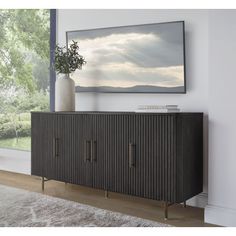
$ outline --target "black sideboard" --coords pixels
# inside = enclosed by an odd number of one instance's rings
[[[157,113],[99,112],[32,112],[32,147],[31,174],[43,177],[42,185],[44,189],[44,180],[55,180],[102,189],[106,191],[117,192],[165,202],[165,217],[167,218],[169,204],[184,202],[190,198],[202,192],[203,178],[203,113]]]

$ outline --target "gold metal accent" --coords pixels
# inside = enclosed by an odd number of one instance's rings
[[[45,180],[44,182],[44,177],[42,177],[42,191],[44,191],[44,184]]]
[[[174,205],[174,203],[171,203],[167,201],[165,201],[164,204],[164,215],[165,215],[164,219],[167,220],[168,220],[168,207],[172,205]]]
[[[169,205],[167,201],[165,201],[164,206],[164,216],[165,214],[164,219],[167,220],[168,218],[168,207]]]
[[[42,191],[44,191],[45,182],[50,180],[51,179],[47,179],[44,177],[42,177]]]
[[[134,157],[135,159],[134,154],[134,150],[135,144],[131,143],[129,143],[129,167],[131,168],[135,167],[135,166]]]
[[[90,142],[90,162],[94,161],[93,160],[93,141],[92,140],[88,141]]]
[[[187,207],[186,202],[185,200],[183,203],[183,207],[186,208]]]
[[[105,190],[105,197],[107,200],[108,196],[108,192],[109,191]]]

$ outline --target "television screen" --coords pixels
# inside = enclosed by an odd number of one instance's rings
[[[79,52],[85,59],[87,63],[82,70],[78,70],[71,75],[75,82],[76,86],[76,92],[104,92],[111,93],[115,92],[122,93],[186,93],[185,78],[184,31],[184,21],[174,22],[149,24],[128,26],[105,28],[84,30],[72,31],[67,31],[67,44],[69,45],[73,40],[78,42],[80,48]]]

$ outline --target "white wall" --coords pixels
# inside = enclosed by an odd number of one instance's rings
[[[236,89],[236,38],[236,10],[213,10],[209,12],[209,204],[206,209],[205,214],[206,221],[212,223],[230,226],[236,226]]]
[[[57,28],[58,43],[62,45],[66,43],[65,31],[116,26],[162,22],[184,20],[186,31],[186,67],[187,89],[187,94],[108,94],[82,93],[76,95],[76,110],[116,110],[131,111],[136,109],[139,104],[178,104],[183,111],[201,111],[205,113],[204,124],[205,128],[204,135],[204,192],[207,193],[207,168],[208,152],[207,148],[208,132],[207,116],[208,112],[208,12],[205,10],[58,10],[57,14],[58,30]],[[207,201],[207,194],[200,195],[199,199],[192,199],[189,204],[204,207]]]

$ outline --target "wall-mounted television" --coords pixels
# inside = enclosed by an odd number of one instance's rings
[[[76,85],[76,92],[94,92],[117,93],[186,93],[185,64],[185,38],[184,21],[148,24],[94,29],[71,31],[66,32],[67,42],[68,46],[73,40],[78,42],[80,49],[80,54],[84,57],[87,62],[83,69],[77,71],[71,76],[74,80]]]

